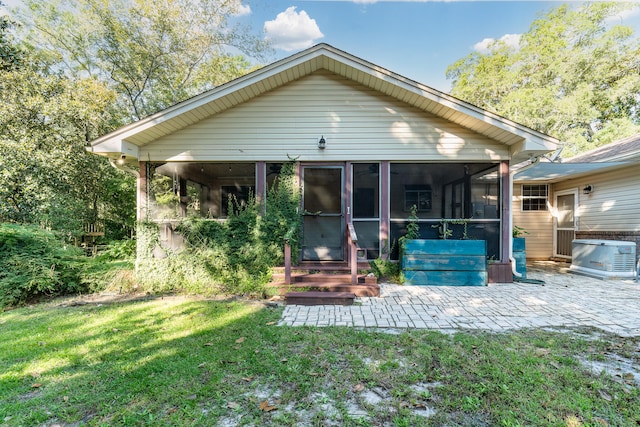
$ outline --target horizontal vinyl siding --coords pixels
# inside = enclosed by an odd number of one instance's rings
[[[308,161],[379,160],[436,161],[496,161],[509,158],[509,147],[476,133],[348,80],[323,71],[294,82],[157,140],[141,148],[140,158],[145,160],[224,161],[284,160],[289,156]],[[317,141],[322,135],[328,143],[325,150],[318,150]]]
[[[553,217],[549,211],[529,211],[523,212],[521,206],[522,185],[518,183],[514,185],[514,190],[512,207],[513,217],[513,224],[525,229],[529,234],[523,235],[526,239],[526,253],[527,259],[550,259],[553,255]]]
[[[628,168],[606,173],[595,175],[591,177],[568,181],[554,185],[554,192],[577,188],[579,196],[579,230],[584,231],[640,231],[640,176],[637,165]],[[594,187],[594,191],[588,195],[583,194],[582,190],[588,183]]]

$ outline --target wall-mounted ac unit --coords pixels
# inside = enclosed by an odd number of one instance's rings
[[[570,271],[602,279],[609,278],[613,278],[618,279],[635,277],[636,251],[636,245],[634,242],[603,240],[580,239],[572,241],[572,263],[570,267]]]

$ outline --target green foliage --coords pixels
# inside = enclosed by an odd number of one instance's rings
[[[618,15],[635,5],[631,3],[611,2],[594,2],[578,6],[560,5],[532,23],[529,31],[522,35],[517,47],[498,40],[485,52],[474,52],[452,64],[447,71],[447,77],[453,81],[453,95],[540,131],[556,137],[566,144],[564,154],[571,155],[640,132],[639,100],[640,86],[640,75],[637,70],[637,57],[640,44],[631,27],[612,24]]]
[[[233,197],[229,201],[228,218],[224,222],[194,217],[183,220],[174,228],[184,239],[184,248],[177,250],[164,247],[160,242],[158,225],[151,222],[140,222],[138,230],[138,258],[137,275],[138,281],[144,288],[154,292],[185,292],[211,295],[218,294],[240,294],[263,295],[264,286],[270,279],[272,267],[283,263],[283,248],[285,235],[292,230],[291,236],[292,252],[297,250],[301,218],[297,210],[301,198],[296,178],[296,163],[294,159],[284,165],[276,182],[267,195],[266,207],[261,206],[251,197],[248,203],[240,205]],[[262,208],[266,212],[261,215]]]
[[[418,239],[420,236],[418,219],[417,210],[417,206],[413,205],[410,210],[409,221],[407,228],[407,232],[405,236],[404,235],[405,239]]]
[[[9,224],[0,224],[0,292],[0,307],[20,304],[38,297],[80,292],[85,289],[81,276],[82,264],[84,260],[83,252],[79,249],[62,243],[58,236],[53,233],[33,227],[26,227]]]
[[[252,35],[243,26],[230,24],[229,19],[237,14],[240,3],[236,1],[218,0],[207,0],[156,2],[117,0],[106,2],[91,0],[24,0],[27,8],[22,11],[24,20],[32,30],[28,36],[30,42],[59,56],[65,69],[74,76],[89,75],[105,83],[118,94],[117,101],[122,115],[126,120],[142,118],[213,87],[245,74],[252,68],[244,56],[227,54],[229,45],[244,54],[260,58],[267,50],[267,43]]]
[[[297,164],[296,159],[291,159],[282,165],[280,172],[273,185],[268,191],[264,214],[260,228],[260,240],[264,246],[264,250],[272,254],[274,264],[280,264],[284,263],[283,252],[283,241],[286,235],[289,239],[293,259],[297,260],[302,223],[302,218],[299,212],[301,197],[301,192],[296,172]]]
[[[383,281],[387,281],[393,283],[403,283],[403,280],[401,280],[401,267],[399,262],[395,262],[388,259],[378,258],[370,261],[370,265],[373,272],[378,279]]]
[[[56,64],[45,57],[44,53],[24,48],[18,65],[2,72],[0,83],[0,156],[3,160],[0,176],[0,221],[33,224],[70,234],[79,234],[85,224],[100,221],[105,224],[108,237],[113,239],[129,235],[134,221],[135,189],[133,178],[111,167],[106,161],[86,152],[85,147],[88,140],[106,131],[114,95],[102,84],[92,79],[82,79],[72,82],[56,71]]]
[[[517,238],[522,237],[526,234],[528,234],[530,233],[520,226],[514,225],[512,231],[512,237]]]

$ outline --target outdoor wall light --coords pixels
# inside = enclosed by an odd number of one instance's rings
[[[125,154],[121,154],[120,158],[118,160],[118,164],[122,165],[123,164],[124,164],[126,160],[126,156]]]
[[[587,184],[583,189],[583,194],[587,195],[588,194],[592,193],[594,189],[593,186],[594,185]]]
[[[318,142],[318,148],[322,150],[325,149],[326,145],[326,141],[323,136],[322,136]]]

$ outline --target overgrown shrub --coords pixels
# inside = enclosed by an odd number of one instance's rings
[[[291,235],[292,254],[297,252],[301,221],[299,211],[300,193],[296,177],[296,161],[292,160],[284,164],[274,186],[268,191],[266,205],[262,206],[252,199],[242,206],[230,197],[227,220],[223,222],[199,218],[186,218],[177,225],[176,230],[184,239],[184,248],[179,250],[161,247],[157,224],[148,221],[139,223],[138,234],[138,262],[136,270],[138,283],[151,292],[185,292],[209,295],[218,294],[243,294],[264,295],[264,285],[270,280],[272,267],[283,263],[284,236]]]
[[[82,267],[85,258],[81,249],[64,243],[53,233],[30,226],[23,226],[11,224],[0,224],[0,306],[16,305],[43,296],[47,296],[81,292],[85,290],[81,275]]]

